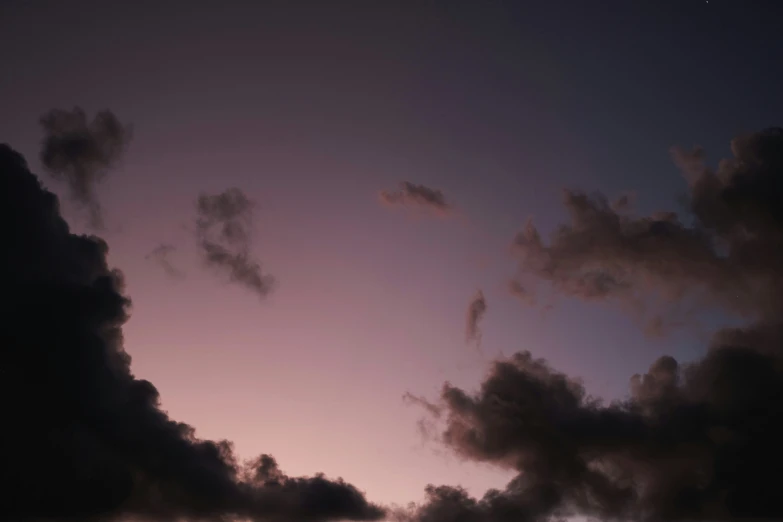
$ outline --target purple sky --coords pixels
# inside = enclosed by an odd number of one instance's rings
[[[558,192],[563,186],[601,190],[612,196],[637,189],[640,209],[674,208],[684,185],[667,152],[670,145],[704,145],[712,162],[726,155],[732,135],[776,123],[783,112],[779,66],[783,57],[772,1],[607,1],[600,11],[593,2],[426,2],[389,2],[392,7],[368,9],[340,2],[111,2],[8,0],[1,4],[0,139],[26,154],[36,172],[41,133],[37,118],[50,108],[110,109],[134,127],[134,138],[123,163],[100,188],[112,263],[124,271],[134,308],[124,334],[136,374],[155,383],[170,414],[195,426],[200,437],[232,439],[242,457],[269,451],[291,475],[325,472],[359,485],[373,501],[406,503],[421,498],[425,484],[461,484],[476,494],[503,484],[512,475],[459,461],[421,438],[416,424],[423,412],[401,400],[404,392],[433,397],[445,380],[473,390],[496,355],[526,349],[569,374],[581,375],[590,392],[612,399],[624,395],[629,378],[665,352],[686,360],[701,353],[703,342],[691,331],[661,340],[646,339],[635,324],[616,309],[564,300],[544,318],[505,290],[515,266],[506,249],[529,215],[546,231],[565,218]],[[190,231],[196,195],[237,185],[258,202],[254,251],[280,284],[266,300],[217,279],[199,265]],[[459,219],[419,219],[379,204],[377,193],[406,180],[438,188],[460,211]],[[465,309],[479,288],[490,305],[483,323],[483,355],[465,343]],[[179,247],[170,259],[187,277],[174,281],[145,256],[163,241]],[[65,214],[77,230],[84,230],[84,217],[65,202]],[[61,184],[46,182],[57,193],[64,194]]]

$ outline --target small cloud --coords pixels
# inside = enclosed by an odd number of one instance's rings
[[[97,185],[105,179],[109,170],[120,161],[132,136],[131,128],[121,123],[113,112],[106,110],[98,112],[90,122],[83,109],[76,107],[70,111],[53,109],[41,117],[40,121],[44,134],[40,156],[44,166],[53,178],[65,181],[68,186],[71,199],[88,210],[91,227],[98,229],[103,228],[103,215],[102,208],[96,193]]]
[[[260,297],[265,297],[272,291],[275,281],[273,277],[263,272],[261,265],[251,254],[254,203],[238,188],[230,188],[223,192],[211,195],[205,194],[200,195],[197,201],[196,234],[197,244],[203,260],[205,264],[226,274],[231,282],[241,285],[255,293]]]
[[[445,216],[450,215],[453,210],[452,206],[446,202],[443,192],[423,185],[415,184],[406,181],[401,183],[399,190],[395,191],[382,190],[380,194],[380,200],[385,204],[391,206],[411,206],[431,211],[438,215]]]

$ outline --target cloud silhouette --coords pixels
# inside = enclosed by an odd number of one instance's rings
[[[153,261],[159,265],[164,271],[167,276],[174,279],[181,279],[185,277],[185,275],[181,270],[174,266],[170,259],[170,255],[177,250],[175,246],[167,243],[163,243],[155,247],[145,258]]]
[[[83,109],[76,107],[69,111],[57,109],[51,110],[42,116],[40,121],[44,134],[40,156],[43,165],[54,178],[67,182],[71,199],[88,210],[91,227],[103,228],[103,213],[96,191],[97,185],[104,180],[108,172],[122,157],[132,136],[131,128],[121,123],[111,111],[106,110],[98,112],[90,123]]]
[[[435,495],[416,517],[426,520],[429,511],[444,509],[440,505],[456,494],[480,520],[507,520],[505,510],[514,505],[519,520],[545,520],[547,516],[574,514],[629,520],[735,520],[743,518],[779,519],[783,514],[776,487],[768,478],[783,462],[783,450],[778,442],[783,434],[781,330],[764,332],[767,337],[760,343],[759,325],[743,330],[727,330],[718,334],[705,359],[681,367],[672,357],[660,357],[645,374],[632,376],[630,399],[606,406],[586,394],[581,384],[524,351],[496,364],[478,393],[472,394],[446,384],[440,398],[446,421],[441,440],[460,456],[516,470],[520,473],[504,491],[490,493],[480,502],[445,489],[452,496]]]
[[[673,155],[689,181],[689,191],[684,201],[687,211],[695,220],[693,224],[685,223],[673,212],[659,212],[649,216],[639,216],[613,208],[602,194],[592,196],[569,190],[564,192],[564,203],[571,217],[570,223],[560,225],[547,245],[532,222],[515,238],[514,245],[519,261],[519,282],[531,278],[546,282],[555,292],[589,300],[611,300],[628,305],[634,310],[647,310],[654,296],[658,306],[652,315],[668,312],[663,319],[669,320],[709,306],[720,307],[748,318],[757,318],[783,310],[783,279],[778,268],[783,260],[783,247],[778,226],[783,212],[777,203],[783,195],[783,180],[780,175],[783,130],[774,128],[733,139],[732,146],[735,157],[721,162],[716,172],[703,164],[703,152],[698,149],[689,153],[674,148]]]
[[[319,475],[303,478],[286,477],[268,455],[243,464],[238,462],[230,442],[198,439],[191,426],[173,420],[161,409],[159,393],[150,382],[134,377],[123,343],[122,326],[128,317],[129,299],[124,295],[122,274],[107,265],[107,244],[97,237],[74,235],[60,215],[58,197],[43,189],[21,156],[8,146],[0,144],[0,217],[6,225],[3,242],[10,255],[0,257],[4,316],[0,329],[0,388],[3,460],[0,472],[0,521],[114,520],[238,519],[261,520],[372,520],[382,518],[384,510],[368,502],[355,486]]]
[[[722,162],[715,173],[703,165],[703,152],[674,154],[690,180],[686,206],[695,219],[688,226],[671,213],[644,217],[630,216],[628,202],[611,206],[604,197],[567,191],[564,198],[572,220],[558,228],[547,245],[531,223],[516,240],[523,274],[550,284],[554,291],[588,300],[642,301],[653,293],[672,306],[689,300],[689,308],[716,305],[747,319],[746,326],[717,331],[703,358],[683,365],[670,356],[660,357],[645,373],[631,376],[629,396],[610,405],[588,395],[580,381],[556,370],[526,351],[496,362],[477,391],[471,392],[445,383],[439,401],[429,402],[442,420],[440,438],[457,456],[517,471],[517,475],[504,489],[488,491],[482,498],[474,498],[458,487],[429,486],[427,501],[405,513],[407,519],[419,522],[454,520],[477,522],[543,521],[576,514],[606,520],[649,521],[684,521],[781,520],[783,513],[777,482],[772,478],[783,465],[783,279],[783,165],[783,129],[769,129],[733,140],[734,159]]]
[[[241,285],[255,293],[260,297],[265,297],[272,291],[275,281],[273,277],[262,272],[261,264],[251,254],[254,203],[239,188],[231,188],[217,194],[201,194],[197,200],[196,235],[198,247],[205,264],[226,274],[231,282]]]
[[[483,292],[479,290],[469,303],[466,315],[466,342],[475,342],[479,347],[481,343],[482,332],[480,326],[481,321],[486,313],[487,305]]]
[[[400,188],[396,191],[384,190],[380,192],[380,199],[382,203],[391,206],[412,206],[431,211],[438,215],[445,216],[450,214],[453,210],[452,206],[446,202],[444,195],[442,191],[422,185],[405,181],[400,183]]]

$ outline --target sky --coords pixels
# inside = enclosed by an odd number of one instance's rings
[[[471,393],[499,371],[494,361],[526,350],[565,374],[580,377],[588,393],[611,401],[628,397],[630,375],[644,372],[664,354],[685,362],[704,357],[713,328],[735,311],[709,310],[700,325],[647,336],[627,304],[546,287],[566,272],[532,270],[544,289],[535,307],[508,290],[521,262],[511,245],[530,217],[544,238],[570,217],[561,190],[601,191],[611,200],[631,192],[640,215],[680,207],[689,184],[669,152],[672,146],[703,146],[710,166],[731,155],[731,138],[781,123],[783,42],[775,23],[783,12],[775,1],[694,0],[662,1],[551,2],[208,2],[127,2],[7,0],[0,4],[0,58],[6,72],[0,79],[0,139],[25,156],[31,169],[62,202],[62,213],[76,233],[91,233],[96,222],[42,158],[43,116],[53,109],[83,108],[89,118],[104,109],[131,128],[126,150],[89,197],[100,204],[109,265],[121,269],[132,306],[122,333],[134,376],[152,382],[169,417],[192,425],[201,439],[230,439],[242,459],[269,452],[288,475],[341,477],[381,505],[424,501],[427,484],[462,485],[473,496],[504,486],[518,471],[460,447],[456,452],[422,431],[445,382]],[[245,239],[209,228],[228,219],[209,212],[209,197],[235,187],[253,202],[252,214],[238,215]],[[248,285],[223,261],[205,261],[205,252],[227,248],[236,259],[257,259],[270,279]],[[560,255],[577,255],[567,244]]]

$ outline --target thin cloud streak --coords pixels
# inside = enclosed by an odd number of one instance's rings
[[[483,293],[480,289],[469,303],[466,314],[466,342],[474,342],[480,349],[482,337],[482,331],[480,325],[487,311],[487,302]]]
[[[531,222],[515,240],[522,275],[547,284],[557,293],[591,302],[608,301],[634,305],[653,294],[670,306],[686,303],[688,310],[719,307],[747,321],[746,326],[717,330],[703,358],[684,365],[668,355],[658,358],[645,373],[631,376],[628,398],[608,404],[588,395],[580,380],[558,371],[526,350],[496,362],[475,393],[446,383],[432,409],[441,420],[440,441],[458,457],[516,471],[518,475],[504,488],[474,499],[462,487],[428,486],[426,501],[397,516],[410,521],[540,522],[576,515],[615,520],[672,522],[685,520],[718,521],[782,519],[783,509],[776,482],[770,479],[783,464],[783,274],[783,209],[783,129],[775,128],[736,138],[732,143],[734,158],[722,162],[715,173],[702,164],[699,150],[687,159],[676,153],[689,181],[687,205],[696,220],[687,226],[672,213],[660,213],[647,217],[630,216],[628,200],[611,206],[604,196],[565,191],[565,205],[571,217],[546,244]]]
[[[385,190],[381,191],[379,195],[380,201],[386,205],[392,207],[397,206],[412,207],[431,212],[439,216],[445,217],[453,214],[453,207],[446,200],[442,191],[422,185],[405,181],[400,183],[399,189],[395,191]]]

